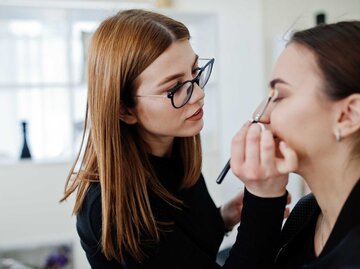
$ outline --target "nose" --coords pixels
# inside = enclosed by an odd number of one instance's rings
[[[271,103],[266,104],[265,101],[259,105],[254,112],[252,116],[253,121],[258,122],[265,124],[269,124],[270,122],[271,107]]]
[[[270,116],[271,112],[269,106],[265,109],[265,110],[263,114],[261,116],[259,120],[260,123],[266,124],[270,124]]]
[[[204,99],[205,95],[205,93],[203,89],[199,87],[200,86],[196,83],[194,83],[193,86],[193,90],[192,95],[189,101],[190,104],[196,103],[200,100]]]

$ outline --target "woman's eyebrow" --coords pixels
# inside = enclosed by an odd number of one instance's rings
[[[174,74],[167,77],[161,82],[157,85],[158,87],[162,85],[167,83],[168,82],[180,77],[184,76],[186,74],[182,73],[176,73],[178,74]],[[197,55],[195,55],[195,57],[192,67],[195,67],[198,61],[199,56]]]
[[[271,80],[269,84],[269,87],[272,89],[274,89],[275,85],[279,83],[283,84],[290,85],[290,84],[282,79],[278,78]]]
[[[195,59],[193,64],[193,68],[194,67],[197,65],[199,57],[196,53],[195,55]]]
[[[168,83],[168,82],[180,77],[184,76],[186,74],[182,73],[177,73],[179,74],[174,74],[167,77],[161,82],[156,86],[160,86],[164,84]]]

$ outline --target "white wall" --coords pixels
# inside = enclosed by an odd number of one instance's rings
[[[213,12],[218,16],[218,51],[216,64],[219,77],[219,100],[220,112],[219,119],[220,123],[219,156],[211,162],[212,169],[208,171],[206,177],[216,202],[221,203],[230,197],[242,186],[239,181],[232,176],[230,171],[222,185],[216,185],[215,180],[224,165],[227,161],[230,155],[230,143],[233,136],[243,123],[250,118],[254,108],[265,94],[263,75],[262,31],[261,0],[241,0],[215,1],[199,0],[195,1],[185,0],[179,0],[174,2],[177,9],[186,11],[197,10]],[[205,155],[205,166],[207,160]]]
[[[265,76],[268,77],[275,60],[280,51],[279,46],[284,45],[281,39],[287,31],[295,29],[299,30],[314,26],[315,24],[315,15],[320,12],[324,12],[326,14],[328,23],[334,22],[342,20],[360,19],[360,0],[304,0],[263,0],[262,10],[263,14],[263,20],[264,38],[263,47],[265,59]]]
[[[88,267],[75,230],[75,217],[71,216],[73,203],[73,199],[70,199],[66,202],[60,204],[59,201],[62,196],[65,180],[70,167],[70,163],[35,163],[26,161],[15,164],[0,164],[0,248],[30,246],[35,244],[40,245],[55,242],[73,242],[75,253],[75,262],[76,268],[86,269]]]

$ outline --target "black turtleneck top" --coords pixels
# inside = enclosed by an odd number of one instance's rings
[[[101,187],[99,183],[93,183],[87,193],[81,210],[77,217],[77,230],[88,260],[93,269],[149,268],[164,269],[200,269],[221,268],[215,261],[217,253],[225,232],[224,224],[219,211],[208,193],[202,174],[196,184],[190,188],[180,190],[179,186],[184,173],[181,163],[175,158],[163,158],[150,156],[150,161],[158,179],[167,190],[182,200],[184,206],[180,210],[169,205],[155,195],[150,195],[153,213],[157,219],[172,222],[171,228],[162,233],[160,242],[152,249],[147,251],[148,258],[140,263],[125,253],[126,263],[120,263],[115,260],[107,260],[101,250]],[[256,197],[245,191],[242,222],[238,229],[237,241],[230,252],[230,256],[222,268],[266,268],[261,265],[268,264],[273,259],[276,253],[276,241],[279,237],[286,200],[286,195],[280,198],[265,199]]]

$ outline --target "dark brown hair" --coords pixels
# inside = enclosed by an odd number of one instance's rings
[[[316,57],[318,66],[324,78],[324,94],[332,100],[340,100],[354,94],[360,94],[360,21],[344,21],[331,24],[322,24],[306,30],[295,32],[288,43],[296,43],[304,46],[312,51]],[[353,153],[356,157],[360,155],[360,130],[355,135]]]
[[[151,211],[149,196],[150,191],[173,206],[177,206],[182,203],[164,188],[156,178],[148,159],[148,147],[142,138],[137,125],[129,125],[120,120],[121,106],[134,107],[136,103],[133,97],[136,90],[136,78],[175,41],[190,38],[188,29],[181,23],[165,16],[155,13],[142,10],[128,10],[119,13],[103,21],[94,34],[92,38],[89,50],[88,67],[88,96],[83,143],[66,182],[64,200],[75,191],[77,191],[74,213],[79,213],[91,181],[100,182],[101,190],[102,214],[102,235],[101,240],[102,250],[107,259],[114,258],[122,262],[125,251],[138,260],[142,260],[144,256],[143,245],[140,238],[145,238],[147,242],[158,242],[160,237],[159,226]],[[184,169],[184,176],[181,187],[189,187],[196,183],[200,175],[201,167],[201,149],[200,136],[196,135],[192,137],[176,138]],[[79,168],[75,170],[77,164]]]

